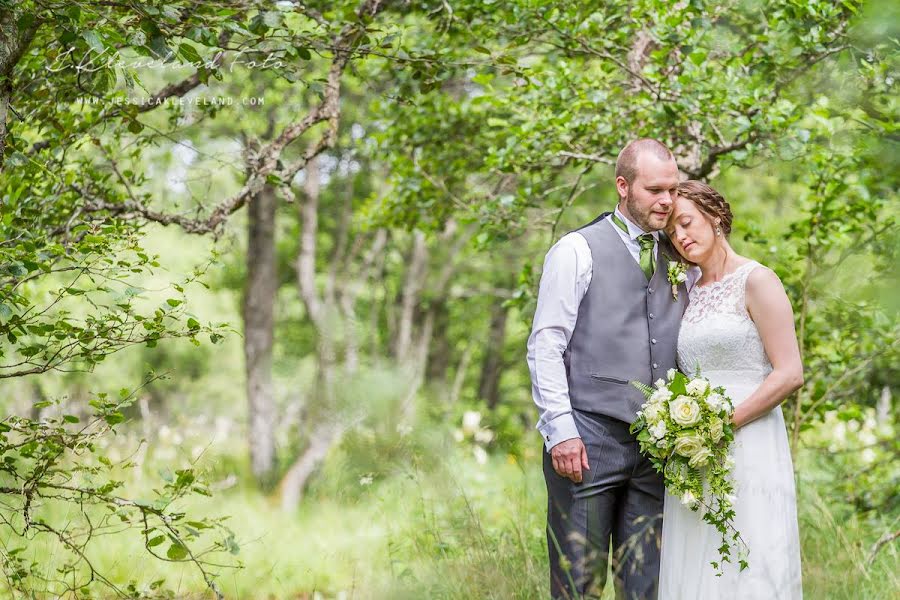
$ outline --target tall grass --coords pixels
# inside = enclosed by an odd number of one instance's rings
[[[218,583],[227,598],[348,598],[535,599],[547,597],[547,563],[544,526],[546,495],[536,450],[521,460],[499,454],[479,458],[472,447],[447,440],[428,446],[425,454],[416,454],[416,444],[393,446],[391,462],[370,476],[355,468],[358,452],[367,452],[364,443],[352,439],[330,459],[296,513],[282,513],[276,501],[241,483],[216,495],[212,500],[196,500],[183,508],[196,516],[228,514],[240,546],[241,568],[219,568]],[[900,597],[897,543],[885,545],[868,565],[869,550],[882,533],[897,526],[896,514],[866,520],[833,505],[824,482],[801,479],[798,485],[805,597],[817,599],[884,599]],[[147,559],[136,531],[103,537],[90,555],[97,566],[116,582],[134,579],[146,584],[162,577],[178,597],[210,598],[198,574],[180,565]],[[58,553],[49,542],[39,540],[27,547],[32,558],[50,570]],[[240,470],[238,481],[246,481],[244,461],[210,453],[210,471],[220,477],[224,464]],[[140,480],[129,482],[129,486],[152,486],[155,477],[145,472]],[[377,463],[368,449],[367,474]],[[0,534],[3,543],[12,543],[6,530]],[[816,460],[814,456],[805,456],[797,464]],[[604,598],[614,597],[609,583]]]

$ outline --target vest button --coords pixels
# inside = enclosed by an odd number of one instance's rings
[[[652,366],[655,370],[656,369],[658,368],[658,364],[657,363],[653,363]]]
[[[654,319],[655,317],[653,313],[649,313],[648,317],[650,318],[648,319]]]
[[[654,337],[652,340],[651,338],[651,343],[654,344],[658,343],[657,342],[657,341]]]
[[[653,288],[649,288],[648,286],[648,293],[651,294],[653,293]]]

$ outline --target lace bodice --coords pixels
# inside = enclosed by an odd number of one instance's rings
[[[699,366],[703,375],[724,384],[730,381],[761,381],[772,369],[757,329],[746,308],[745,295],[746,282],[751,270],[762,265],[753,260],[742,265],[719,281],[691,289],[689,296],[690,302],[684,314],[678,340],[677,352],[679,368],[685,373],[693,374]]]

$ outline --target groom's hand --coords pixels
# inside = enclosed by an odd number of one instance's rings
[[[588,458],[585,447],[581,438],[574,438],[562,442],[552,447],[550,452],[554,469],[560,475],[568,478],[577,483],[582,483],[582,469],[589,470]]]

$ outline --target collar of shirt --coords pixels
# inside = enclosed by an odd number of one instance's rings
[[[641,235],[647,233],[622,214],[619,210],[618,206],[616,206],[614,213],[625,223],[628,229],[628,235],[632,241],[636,240]],[[652,231],[651,234],[658,243],[659,240],[659,231]]]

